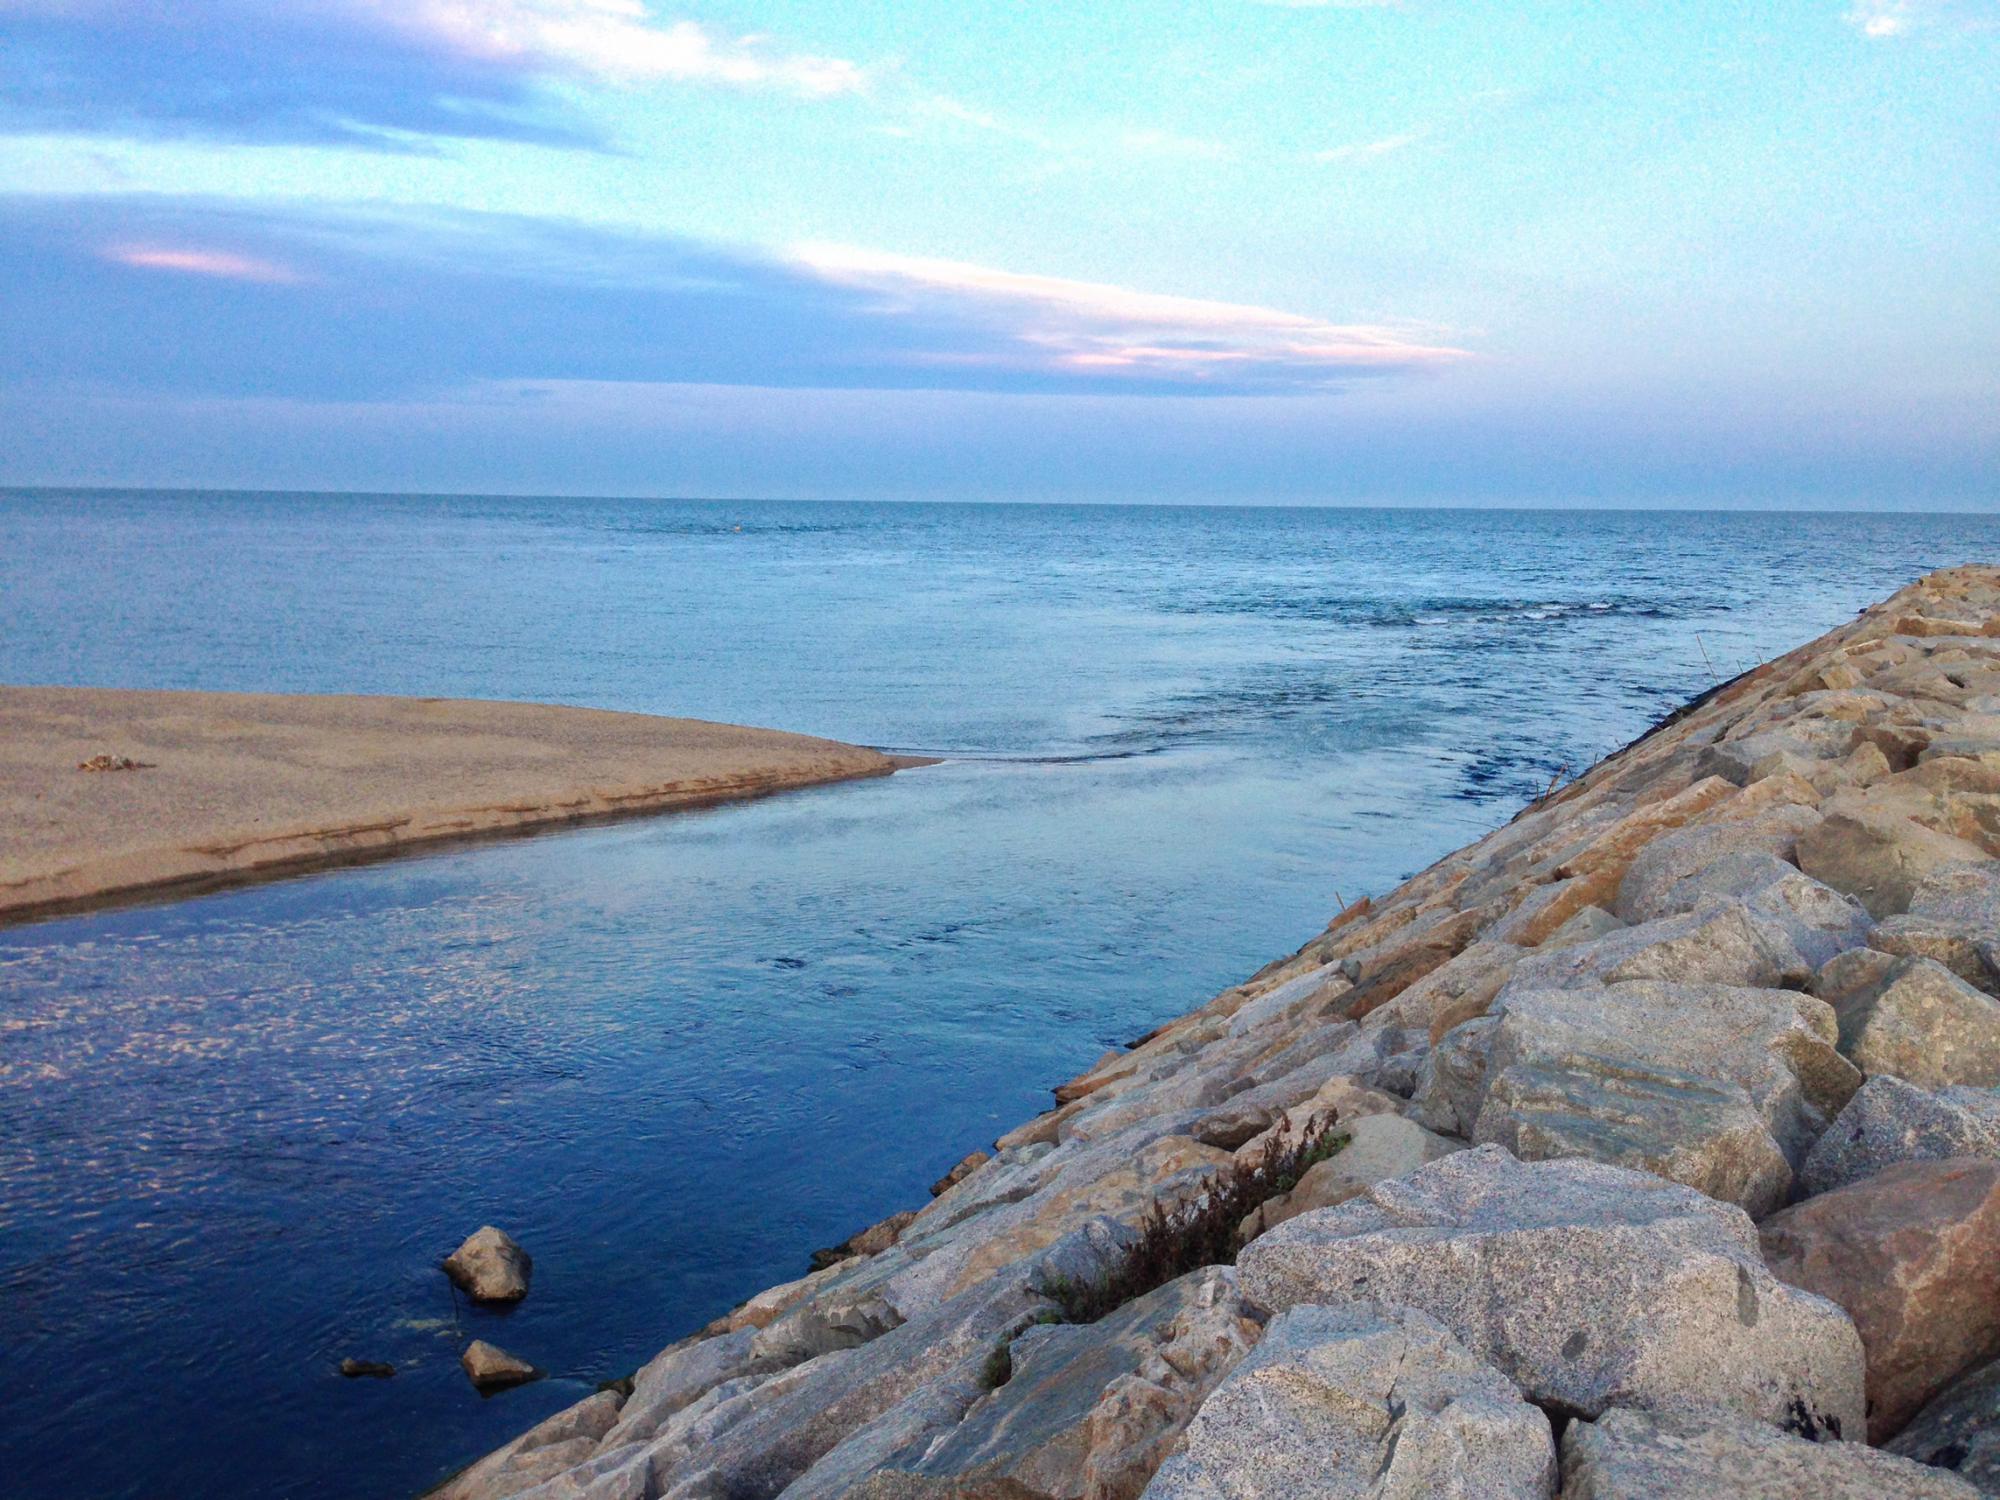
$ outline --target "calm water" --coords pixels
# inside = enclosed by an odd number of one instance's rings
[[[768,1283],[801,1272],[807,1252],[907,1204],[951,1161],[1047,1103],[1047,1086],[1308,937],[1336,909],[1505,819],[1561,765],[1583,766],[1710,681],[1830,627],[1925,567],[2000,554],[1995,518],[938,507],[0,493],[0,681],[518,697],[762,723],[953,757],[940,767],[728,809],[496,844],[186,901],[0,931],[0,1464],[14,1496],[397,1496],[411,1493]],[[435,1261],[482,1221],[509,1226],[537,1257],[533,1296],[508,1315],[456,1308]],[[482,1402],[455,1366],[465,1339],[485,1335],[559,1377]],[[393,1381],[342,1381],[342,1355],[395,1361]]]

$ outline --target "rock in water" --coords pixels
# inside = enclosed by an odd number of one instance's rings
[[[533,1365],[510,1354],[483,1340],[474,1340],[461,1355],[461,1366],[472,1383],[482,1394],[490,1394],[539,1379],[544,1373]]]
[[[386,1362],[364,1360],[349,1357],[343,1359],[339,1366],[339,1373],[345,1378],[391,1378],[396,1373],[395,1366]]]
[[[505,1232],[489,1224],[468,1237],[442,1265],[451,1280],[476,1301],[506,1303],[521,1301],[528,1293],[533,1264],[531,1256]]]
[[[1967,1372],[1941,1392],[1887,1446],[1888,1450],[1955,1473],[1990,1497],[2000,1497],[2000,1361],[1994,1361]]]
[[[1538,1403],[1589,1415],[1615,1403],[1653,1407],[1699,1402],[1734,1406],[1759,1419],[1854,1435],[1864,1420],[1861,1341],[1838,1307],[1774,1279],[1758,1254],[1755,1227],[1741,1210],[1655,1176],[1578,1159],[1523,1163],[1496,1146],[1482,1146],[1433,1163],[1338,1207],[1302,1214],[1264,1235],[1243,1251],[1238,1272],[1245,1296],[1277,1312],[1302,1303],[1341,1303],[1361,1298],[1414,1306],[1438,1319],[1476,1356],[1496,1366]]]
[[[1852,1442],[1815,1443],[1728,1413],[1666,1414],[1619,1408],[1604,1413],[1596,1422],[1572,1422],[1563,1439],[1562,1500],[1822,1500],[1979,1500],[1979,1492],[1956,1476]]]
[[[1145,1500],[1254,1500],[1281,1496],[1307,1500],[1369,1500],[1373,1497],[1433,1497],[1437,1500],[1546,1500],[1555,1493],[1556,1455],[1548,1419],[1506,1377],[1474,1357],[1436,1320],[1413,1308],[1298,1306],[1273,1319],[1260,1345],[1227,1377],[1196,1413],[1174,1450],[1144,1492]]]
[[[1908,1163],[1788,1209],[1766,1221],[1761,1234],[1765,1258],[1781,1279],[1837,1303],[1852,1316],[1866,1351],[1869,1440],[1879,1443],[1894,1435],[1941,1386],[1967,1366],[2000,1352],[2000,1162],[1955,1157],[1944,1161]]]

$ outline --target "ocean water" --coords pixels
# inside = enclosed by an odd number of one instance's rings
[[[1338,909],[1503,821],[1563,767],[1580,769],[1717,679],[1819,633],[1929,566],[2000,556],[1995,517],[1002,507],[0,492],[0,682],[516,697],[775,725],[947,758],[929,769],[727,808],[493,843],[212,895],[0,930],[0,1473],[10,1496],[408,1496],[768,1284],[803,1272],[807,1253],[906,1205],[957,1158],[1048,1103],[1047,1087],[1308,938]],[[456,1303],[435,1263],[481,1222],[509,1227],[537,1258],[533,1295],[510,1313]],[[475,1335],[534,1360],[553,1378],[482,1401],[455,1365]],[[393,1380],[342,1380],[344,1355],[395,1362]]]

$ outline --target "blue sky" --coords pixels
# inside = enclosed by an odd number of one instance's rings
[[[1779,0],[1772,4],[1122,3],[1077,6],[577,0],[0,0],[0,482],[915,498],[1993,507],[2000,491],[2000,0]]]

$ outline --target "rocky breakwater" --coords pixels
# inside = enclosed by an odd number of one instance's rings
[[[942,1181],[931,1204],[858,1235],[844,1259],[764,1294],[474,1466],[442,1489],[453,1500],[759,1500],[763,1497],[1220,1500],[1257,1496],[2000,1496],[2000,675],[2000,570],[1963,568],[1933,574],[1831,634],[1724,686],[1488,836],[1339,919],[1300,950],[1057,1090],[1058,1105]]]

